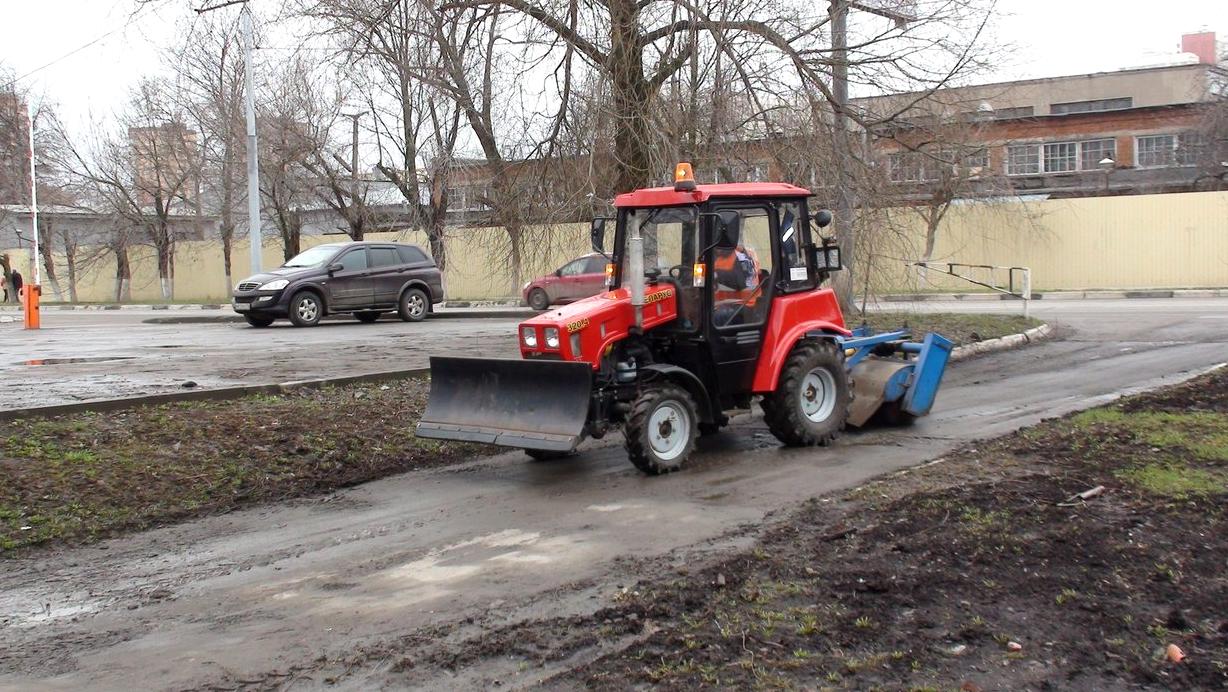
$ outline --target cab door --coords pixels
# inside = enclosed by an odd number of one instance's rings
[[[323,282],[327,289],[330,313],[368,307],[373,303],[375,294],[371,274],[367,246],[359,246],[346,252],[334,260],[331,266],[335,267],[327,281]]]
[[[723,396],[750,392],[759,357],[775,284],[774,238],[777,234],[778,220],[774,206],[766,203],[732,203],[713,206],[715,211],[736,211],[741,227],[740,236],[735,248],[712,248],[709,252],[708,331],[714,363]],[[711,238],[717,237],[714,218],[708,217]]]

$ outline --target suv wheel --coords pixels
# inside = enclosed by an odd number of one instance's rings
[[[408,322],[419,322],[424,320],[429,310],[430,302],[425,292],[417,288],[410,288],[403,293],[399,303],[398,314],[401,319]]]
[[[302,291],[292,297],[289,307],[289,316],[292,323],[297,327],[308,327],[317,325],[323,313],[323,305],[319,295],[309,291]]]

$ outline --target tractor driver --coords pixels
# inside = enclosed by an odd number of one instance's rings
[[[751,247],[741,242],[734,248],[716,248],[713,264],[713,273],[716,283],[714,287],[714,299],[715,305],[714,320],[717,327],[743,322],[749,317],[748,310],[752,313],[759,294],[761,266],[757,255]]]

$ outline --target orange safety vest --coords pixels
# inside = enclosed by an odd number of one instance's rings
[[[717,301],[728,300],[746,301],[749,306],[753,307],[758,297],[759,291],[759,284],[760,264],[754,251],[747,247],[739,245],[735,250],[728,252],[719,252],[714,261],[714,278],[719,282],[719,276],[716,272],[734,272],[739,251],[743,252],[753,265],[753,273],[750,279],[751,286],[741,287],[735,290],[714,290],[714,297]]]

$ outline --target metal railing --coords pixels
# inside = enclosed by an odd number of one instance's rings
[[[905,260],[909,265],[939,272],[991,290],[1006,295],[1014,296],[1023,300],[1023,316],[1028,318],[1032,296],[1031,270],[1027,267],[1008,266]],[[1006,289],[994,283],[988,283],[961,272],[960,269],[979,269],[993,271],[1007,271],[1007,284]],[[1019,275],[1018,284],[1015,278]]]

